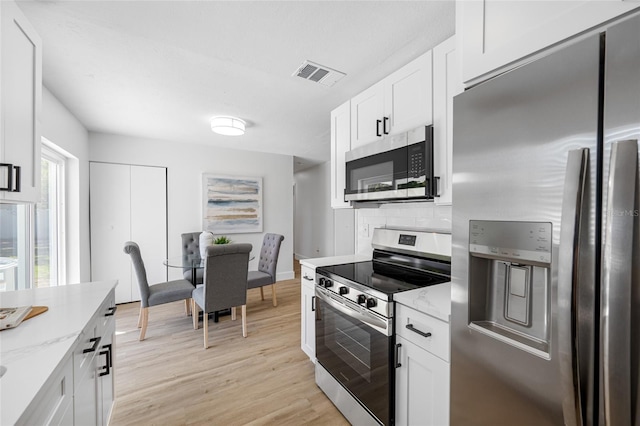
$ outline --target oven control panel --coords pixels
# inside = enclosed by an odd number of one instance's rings
[[[363,288],[360,288],[351,283],[343,283],[327,277],[317,275],[317,285],[326,289],[339,296],[387,318],[392,317],[391,303],[384,299],[371,294]]]

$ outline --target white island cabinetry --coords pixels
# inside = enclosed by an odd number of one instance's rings
[[[449,424],[450,353],[450,328],[449,324],[450,306],[450,283],[447,283],[398,294],[396,298],[396,425],[400,426],[409,425],[439,426]]]
[[[47,311],[24,322],[15,329],[5,330],[0,335],[0,363],[7,370],[0,381],[0,425],[107,425],[113,404],[113,371],[115,323],[115,291],[116,281],[106,281],[0,293],[0,306],[48,306]]]

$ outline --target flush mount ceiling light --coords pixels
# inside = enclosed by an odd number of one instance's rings
[[[243,135],[245,132],[245,122],[239,118],[228,116],[217,116],[210,119],[211,127],[212,131],[219,134],[223,135],[234,136]]]

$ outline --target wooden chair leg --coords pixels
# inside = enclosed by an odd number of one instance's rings
[[[203,319],[204,339],[204,349],[207,349],[208,347],[208,315],[207,313],[203,311]]]
[[[277,305],[276,291],[276,287],[275,283],[271,285],[272,294],[272,298],[273,306],[276,307]]]
[[[236,319],[236,307],[232,307],[231,310],[231,320],[235,321]]]
[[[140,304],[139,315],[137,326],[137,328],[141,328],[142,324],[143,314],[143,309],[142,304]]]
[[[246,315],[246,305],[242,305],[241,309],[242,321],[242,331],[243,337],[247,337]]]
[[[190,304],[191,299],[185,299],[185,312],[187,316],[189,316],[191,312],[190,306],[191,308],[191,302]]]
[[[144,340],[147,326],[148,324],[148,313],[149,307],[144,307],[146,308],[142,308],[141,312],[142,320],[141,329],[139,337],[139,341],[140,341]]]
[[[261,300],[264,301],[264,296],[263,287],[260,287]]]
[[[193,327],[196,331],[198,328],[198,307],[194,299],[191,299],[191,301],[192,309],[191,307],[192,315]]]

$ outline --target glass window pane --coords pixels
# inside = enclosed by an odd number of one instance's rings
[[[59,204],[58,199],[58,188],[59,164],[55,161],[43,156],[41,163],[41,195],[35,209],[35,281],[34,286],[38,288],[59,285],[58,263],[58,238],[59,234],[58,223]]]
[[[29,265],[28,224],[28,206],[24,205],[6,204],[0,204],[0,291],[9,291],[28,288]]]

